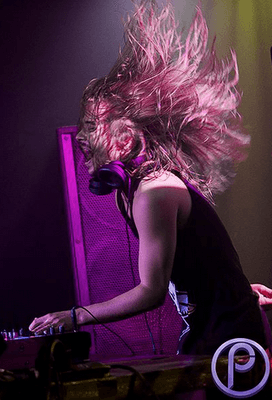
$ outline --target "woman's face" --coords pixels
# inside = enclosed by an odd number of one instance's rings
[[[107,134],[109,130],[109,124],[107,121],[108,107],[106,102],[101,102],[97,108],[95,103],[91,99],[88,103],[85,109],[85,113],[81,123],[81,129],[76,137],[85,156],[87,161],[86,163],[90,174],[91,174],[102,165],[108,162],[107,145]]]
[[[136,129],[132,121],[124,117],[117,117],[113,109],[106,101],[101,100],[97,106],[91,99],[87,105],[81,123],[81,129],[77,136],[79,142],[82,150],[87,160],[86,164],[89,172],[91,174],[103,165],[115,160],[129,160],[129,157],[134,157],[138,155],[140,150],[144,148],[143,134]]]

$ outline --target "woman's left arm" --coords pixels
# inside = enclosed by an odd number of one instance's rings
[[[155,308],[163,304],[167,291],[172,269],[176,247],[176,237],[178,208],[180,203],[183,189],[172,187],[154,187],[154,184],[150,186],[146,185],[144,190],[136,195],[134,200],[133,211],[134,220],[139,234],[139,255],[138,264],[140,279],[140,284],[128,291],[112,299],[105,302],[90,305],[86,307],[90,313],[94,315],[99,322],[103,323],[121,320]],[[34,332],[40,333],[52,326],[56,327],[63,325],[68,328],[71,328],[71,317],[69,311],[53,313],[35,319],[31,324],[29,329]],[[80,309],[76,310],[78,323],[80,325],[84,325],[98,322],[85,311]]]

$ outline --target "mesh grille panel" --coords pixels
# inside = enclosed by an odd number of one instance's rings
[[[103,302],[134,287],[133,282],[132,267],[136,278],[136,283],[140,282],[137,268],[138,248],[138,241],[129,229],[129,240],[126,231],[126,223],[115,205],[115,195],[97,196],[91,194],[88,188],[89,176],[84,162],[84,158],[73,134],[72,141],[75,163],[75,169],[79,198],[79,202],[84,244],[90,303]],[[159,308],[146,314],[156,345],[157,353],[164,354],[175,354],[179,335],[181,330],[181,321],[168,295],[165,304]],[[120,335],[125,342],[132,348],[135,354],[152,354],[152,346],[149,332],[143,314],[126,320],[107,324],[113,331]],[[124,344],[122,340],[107,330],[104,326],[94,325],[95,351],[99,354],[118,354],[131,355],[131,351]],[[132,266],[130,262],[128,239],[130,243]]]

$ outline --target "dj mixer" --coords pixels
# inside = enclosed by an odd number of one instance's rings
[[[0,369],[9,370],[15,370],[36,368],[37,369],[52,356],[53,352],[57,354],[61,354],[62,361],[68,362],[75,362],[88,359],[91,342],[90,334],[87,332],[63,332],[63,330],[57,332],[56,333],[52,327],[49,332],[41,335],[34,335],[29,332],[25,333],[21,330],[17,332],[14,330],[1,332],[1,339],[2,355],[0,355]]]

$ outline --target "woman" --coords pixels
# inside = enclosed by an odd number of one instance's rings
[[[90,190],[97,194],[105,194],[117,187],[117,204],[139,241],[139,266],[140,284],[129,291],[106,302],[86,307],[95,318],[82,309],[76,309],[76,318],[79,325],[120,320],[157,307],[163,304],[168,288],[186,327],[180,337],[179,354],[212,354],[226,340],[237,337],[248,337],[266,346],[257,298],[242,271],[239,260],[227,233],[211,205],[214,194],[224,190],[233,178],[233,165],[243,159],[243,148],[248,145],[248,137],[240,132],[239,116],[236,110],[240,100],[236,87],[238,76],[236,57],[232,51],[230,61],[218,62],[214,49],[207,50],[208,29],[199,9],[184,43],[177,31],[171,5],[158,9],[154,1],[146,0],[136,7],[135,14],[129,19],[126,28],[125,45],[114,67],[105,78],[91,81],[83,94],[78,139],[86,156],[88,169],[91,175]],[[30,330],[39,333],[52,326],[65,325],[67,330],[73,328],[69,310],[46,315],[35,319],[30,326]],[[271,304],[271,293],[269,289],[259,286],[257,290],[270,298],[264,300]],[[190,328],[186,321],[189,314]]]

